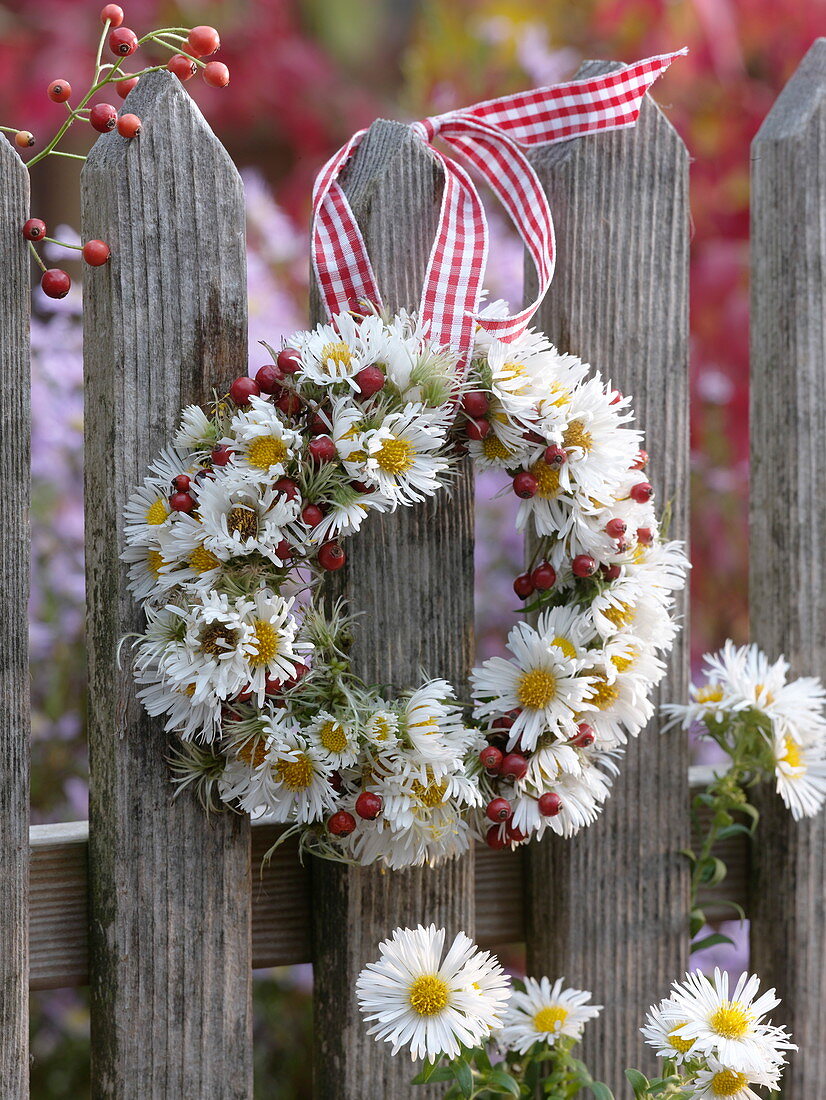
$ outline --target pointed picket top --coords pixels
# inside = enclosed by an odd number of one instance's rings
[[[826,36],[816,39],[781,92],[772,108],[764,120],[752,144],[753,152],[758,153],[760,145],[765,142],[780,140],[804,133],[810,128],[816,116],[820,116],[826,108]]]

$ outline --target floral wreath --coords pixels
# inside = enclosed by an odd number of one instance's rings
[[[574,356],[562,354],[534,331],[506,344],[478,329],[466,371],[455,353],[430,343],[416,315],[341,314],[312,331],[299,332],[252,378],[242,377],[207,407],[184,408],[178,432],[127,505],[125,534],[131,589],[146,610],[146,632],[136,640],[135,673],[143,706],[182,739],[173,765],[181,785],[196,784],[206,806],[230,806],[295,826],[303,848],[334,858],[397,868],[456,856],[481,834],[492,848],[518,845],[549,830],[568,837],[595,819],[609,792],[619,750],[654,714],[649,693],[660,680],[676,630],[671,611],[687,565],[680,545],[662,539],[630,402]],[[341,600],[328,609],[317,596],[320,580],[346,563],[342,540],[360,530],[370,513],[415,505],[446,486],[464,449],[480,467],[505,470],[521,502],[516,525],[538,535],[535,563],[514,584],[536,623],[518,622],[508,637],[509,658],[493,657],[472,672],[471,704],[463,706],[446,680],[430,680],[395,699],[354,675],[347,655],[353,624]],[[501,315],[499,302],[484,315]]]
[[[621,748],[654,715],[649,693],[665,674],[664,658],[677,632],[671,612],[687,566],[680,544],[664,541],[655,513],[641,433],[632,426],[631,402],[577,357],[561,353],[528,325],[553,277],[555,242],[548,200],[521,147],[634,124],[647,88],[677,55],[668,53],[601,76],[492,101],[413,124],[412,132],[442,164],[447,184],[418,312],[385,312],[359,226],[336,177],[366,133],[358,132],[320,171],[314,192],[312,249],[316,278],[331,322],[294,335],[253,378],[239,377],[207,406],[184,408],[179,429],[127,506],[124,553],[132,590],[146,610],[146,631],[135,639],[135,673],[143,706],[182,741],[171,762],[180,787],[194,786],[207,808],[229,807],[286,823],[300,835],[300,849],[341,860],[399,868],[457,856],[482,834],[492,848],[514,847],[547,830],[569,837],[594,820],[607,798]],[[366,684],[353,672],[348,652],[356,623],[319,585],[347,561],[342,541],[359,530],[370,514],[416,505],[449,485],[460,455],[468,452],[480,467],[504,470],[521,502],[516,525],[537,533],[535,560],[513,585],[534,620],[517,623],[508,637],[509,658],[493,657],[472,671],[469,702],[440,678],[393,697],[384,685]],[[481,201],[468,174],[430,144],[437,134],[487,179],[518,227],[538,273],[539,298],[511,317],[504,301],[479,309],[487,233]]]

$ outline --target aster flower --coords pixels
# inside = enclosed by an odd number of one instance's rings
[[[552,986],[547,976],[538,980],[528,977],[524,981],[524,991],[514,990],[507,1011],[500,1039],[503,1046],[525,1055],[536,1043],[552,1045],[563,1036],[577,1041],[581,1038],[585,1024],[599,1015],[602,1006],[589,1004],[592,994],[587,991],[564,987],[564,978],[557,979]]]
[[[198,517],[186,516],[182,528],[191,532],[193,538],[220,559],[259,553],[277,565],[281,564],[275,551],[284,538],[294,545],[300,544],[302,536],[296,524],[300,506],[298,499],[291,500],[272,486],[260,484],[229,474],[204,482],[199,488]]]
[[[445,931],[432,926],[398,930],[380,945],[380,958],[366,967],[358,977],[356,989],[360,1009],[370,1027],[367,1033],[392,1044],[393,1054],[408,1045],[413,1060],[424,1057],[435,1061],[443,1055],[453,1058],[459,1054],[462,1046],[474,1047],[485,1041],[499,1024],[510,993],[506,976],[498,962],[487,952],[480,952],[464,933],[459,932],[445,955]]]
[[[821,741],[808,742],[785,731],[774,736],[772,748],[775,764],[776,790],[796,820],[817,815],[826,801],[826,745]]]
[[[773,1091],[777,1089],[780,1081],[780,1065],[768,1065],[760,1071],[745,1072],[732,1069],[727,1067],[715,1059],[711,1059],[708,1068],[699,1069],[691,1083],[691,1091],[688,1095],[694,1100],[765,1100],[748,1086],[754,1084],[765,1087]]]
[[[359,744],[357,734],[351,722],[343,716],[335,716],[326,710],[320,712],[312,722],[303,731],[318,752],[336,769],[354,765],[359,758]]]
[[[366,457],[364,469],[366,482],[376,486],[383,496],[395,506],[399,504],[410,505],[435,494],[441,484],[440,477],[448,468],[448,462],[440,455],[446,441],[445,429],[446,423],[445,413],[436,413],[415,405],[385,417],[380,427],[364,435]]]
[[[284,473],[287,465],[296,455],[301,445],[301,435],[287,427],[270,401],[253,395],[250,399],[248,408],[240,411],[232,418],[229,435],[220,441],[233,450],[232,462],[235,467],[252,470],[259,477],[276,478]]]

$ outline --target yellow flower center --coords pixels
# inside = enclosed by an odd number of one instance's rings
[[[247,450],[247,457],[250,464],[258,469],[267,470],[272,466],[284,462],[288,455],[288,448],[282,439],[271,436],[260,436],[251,441]]]
[[[553,639],[551,644],[561,650],[565,656],[571,659],[576,658],[576,648],[569,640],[561,636],[558,636]]]
[[[632,621],[634,616],[634,610],[632,606],[626,603],[618,603],[620,604],[610,606],[602,612],[603,616],[613,625],[618,628],[629,625]]]
[[[379,466],[384,472],[394,476],[405,473],[414,465],[415,453],[413,446],[404,439],[392,437],[384,440],[374,456]]]
[[[257,653],[250,659],[253,665],[260,666],[269,664],[277,654],[279,650],[279,636],[271,623],[265,620],[256,620],[253,625],[254,634],[257,645]]]
[[[799,769],[805,766],[801,750],[799,745],[788,736],[784,738],[784,754],[779,758],[781,762],[786,764],[795,769]]]
[[[687,1053],[693,1047],[693,1040],[684,1039],[675,1033],[684,1025],[680,1024],[668,1033],[668,1042],[671,1047],[681,1053]]]
[[[591,451],[593,447],[593,436],[586,430],[582,421],[574,420],[568,426],[563,433],[563,444],[566,449],[579,448],[587,453]]]
[[[159,497],[151,504],[146,513],[146,523],[149,525],[160,525],[164,523],[169,513],[167,503],[163,498]]]
[[[249,766],[256,767],[260,766],[263,762],[266,756],[266,743],[264,739],[252,737],[237,749],[237,757]]]
[[[616,655],[611,658],[612,663],[619,673],[623,673],[629,670],[632,666],[634,662],[634,656],[628,656]]]
[[[202,546],[198,546],[190,554],[188,560],[190,567],[200,574],[202,574],[220,565],[220,561],[213,553]]]
[[[415,796],[422,805],[428,808],[432,808],[443,803],[447,786],[446,782],[437,783],[431,780],[426,786],[419,781],[415,779],[412,784],[412,791]]]
[[[156,577],[158,577],[161,568],[164,564],[164,560],[160,551],[152,549],[147,552],[147,566],[150,572]]]
[[[200,636],[200,647],[203,652],[212,655],[220,655],[235,647],[237,643],[237,633],[234,629],[230,629],[220,623],[213,623],[206,626]]]
[[[716,1073],[711,1080],[711,1085],[714,1091],[714,1095],[720,1097],[733,1097],[748,1085],[748,1078],[746,1074],[725,1069]]]
[[[420,1016],[427,1017],[438,1015],[447,1007],[450,997],[450,991],[446,982],[437,974],[418,976],[411,985],[409,996],[409,1002],[413,1010]]]
[[[490,433],[482,440],[481,447],[482,453],[485,458],[491,461],[506,461],[511,457],[512,453],[498,437],[494,433]]]
[[[516,394],[520,394],[524,392],[528,386],[529,380],[526,376],[525,366],[517,362],[509,361],[504,363],[498,373],[497,381],[501,383],[510,392]]]
[[[533,1017],[533,1024],[537,1032],[546,1033],[555,1033],[565,1022],[569,1014],[567,1010],[560,1005],[542,1007]]]
[[[375,715],[372,720],[372,733],[374,738],[379,741],[387,740],[391,733],[390,724],[387,718],[382,715]]]
[[[352,352],[348,345],[343,341],[334,341],[326,344],[321,348],[320,358],[323,364],[331,360],[338,365],[347,366],[352,362]]]
[[[569,403],[571,395],[569,390],[557,381],[551,381],[547,394],[540,403],[540,407],[546,403],[558,407],[563,405]]]
[[[528,670],[521,675],[518,680],[516,694],[521,705],[530,709],[541,709],[545,707],[555,698],[557,691],[557,681],[555,676],[547,670],[542,668]]]
[[[746,1010],[739,1004],[728,1001],[722,1003],[718,1009],[712,1014],[708,1023],[715,1032],[727,1039],[741,1039],[749,1030],[750,1018]]]
[[[696,699],[697,702],[703,704],[722,701],[723,697],[723,691],[721,687],[717,685],[707,685],[697,690]]]
[[[594,677],[595,682],[591,687],[591,692],[588,701],[596,706],[600,710],[607,710],[619,697],[619,692],[617,688],[608,682],[606,677],[602,674],[597,673]]]
[[[538,483],[537,494],[541,499],[550,499],[556,497],[559,492],[559,471],[546,463],[543,458],[531,466],[530,472],[536,479]]]
[[[234,506],[227,515],[227,526],[230,532],[237,533],[244,539],[256,536],[258,532],[258,517],[255,511],[246,506]]]
[[[307,789],[313,783],[314,773],[312,762],[306,753],[299,753],[295,760],[279,760],[275,766],[275,770],[278,780],[289,790],[294,792]]]
[[[345,730],[343,726],[333,721],[326,721],[319,730],[319,737],[322,745],[327,751],[335,753],[341,753],[348,747],[349,741]]]

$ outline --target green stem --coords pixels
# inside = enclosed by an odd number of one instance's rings
[[[0,132],[4,132],[16,134],[22,129],[18,127],[11,127],[0,125]]]
[[[107,19],[104,24],[97,48],[95,60],[95,83],[99,79],[101,67],[102,50],[112,21]]]
[[[28,243],[30,251],[36,262],[41,269],[44,273],[47,269],[44,263],[34,247],[33,243],[30,240]]]
[[[83,155],[66,152],[56,149],[51,151],[49,155],[54,155],[78,160],[82,161],[86,161],[87,157]]]
[[[157,36],[157,31],[151,38],[155,43],[167,49],[174,54],[183,56],[196,63],[200,68],[205,68],[207,64],[199,58],[193,56],[180,49],[178,45],[174,45]]]
[[[42,238],[45,241],[56,244],[62,247],[83,251],[83,245],[73,244],[65,242],[46,236]],[[59,154],[62,155],[71,155],[69,154]]]

